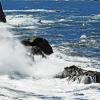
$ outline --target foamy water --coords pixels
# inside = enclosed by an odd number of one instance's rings
[[[87,16],[69,16],[68,18],[48,19],[44,18],[44,15],[43,17],[39,17],[29,14],[27,17],[27,14],[21,14],[27,12],[34,13],[51,13],[49,14],[57,13],[56,10],[38,9],[31,9],[27,10],[5,10],[6,13],[8,13],[7,18],[7,24],[0,23],[0,100],[82,100],[99,100],[100,96],[100,84],[94,83],[86,85],[82,83],[80,84],[76,82],[67,81],[67,79],[57,79],[53,78],[54,75],[62,71],[65,67],[69,66],[74,65],[78,66],[84,69],[100,71],[99,64],[100,66],[100,61],[94,57],[88,57],[77,55],[70,55],[75,51],[68,45],[72,45],[67,41],[63,40],[65,34],[60,33],[61,31],[60,32],[56,34],[56,33],[55,29],[55,34],[50,34],[45,32],[41,36],[49,36],[48,41],[52,41],[54,38],[56,42],[63,41],[61,44],[52,44],[53,49],[54,53],[46,58],[42,58],[41,56],[34,56],[34,62],[32,56],[30,56],[30,54],[29,50],[24,47],[21,43],[19,38],[17,38],[16,32],[18,32],[19,37],[23,36],[29,33],[33,32],[32,36],[33,35],[41,35],[42,34],[37,34],[39,30],[42,32],[40,29],[44,29],[43,26],[48,29],[49,28],[53,29],[54,28],[60,23],[61,25],[65,24],[66,25],[66,31],[68,28],[67,27],[74,26],[71,24],[75,23],[75,24],[79,23],[82,28],[83,29],[91,23],[94,22],[99,22],[99,14],[95,15]],[[88,35],[84,33],[84,34],[80,35],[78,44],[88,47],[99,43],[93,38],[89,39]],[[38,22],[41,18],[42,24]],[[17,12],[21,13],[18,15],[15,13]],[[83,19],[84,19],[86,20],[84,22]],[[77,20],[77,19],[81,19],[81,20]],[[14,31],[14,30],[18,30],[18,31]]]
[[[13,32],[8,30],[13,26],[10,26],[6,24],[2,24],[0,23],[1,26],[0,29],[2,29],[2,33],[0,33],[0,58],[0,81],[1,79],[0,86],[0,100],[5,100],[3,99],[10,100],[44,100],[42,99],[51,100],[75,100],[79,98],[91,100],[100,100],[97,98],[100,98],[99,91],[100,84],[91,84],[89,85],[79,84],[76,82],[67,82],[67,80],[65,79],[54,79],[53,76],[57,73],[61,71],[62,71],[65,66],[69,66],[74,64],[79,66],[82,65],[84,67],[88,65],[90,63],[91,66],[91,60],[83,57],[75,57],[67,56],[67,60],[66,57],[54,48],[54,51],[55,53],[47,57],[47,59],[43,58],[40,56],[35,56],[35,58],[34,62],[33,62],[31,57],[29,57],[28,52],[25,47],[21,44],[19,40],[15,39],[14,38]]]

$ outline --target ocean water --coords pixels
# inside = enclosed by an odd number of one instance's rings
[[[2,0],[2,3],[5,14],[6,14],[7,22],[6,24],[0,22],[0,100],[100,100],[100,84],[94,83],[86,85],[82,83],[70,82],[65,79],[57,79],[53,78],[53,76],[64,69],[64,67],[72,65],[80,66],[80,68],[93,70],[100,71],[100,1],[88,1],[84,0],[80,1],[68,0],[70,1],[57,0],[53,1],[47,0],[19,0]],[[21,44],[21,40],[27,37],[31,37],[34,36],[40,36],[48,40],[52,47],[54,51],[54,53],[45,59],[40,56],[34,56],[34,61],[29,55],[29,53],[25,47]]]

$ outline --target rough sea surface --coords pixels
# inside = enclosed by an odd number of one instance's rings
[[[88,84],[86,85],[82,83],[73,82],[69,82],[65,79],[59,79],[53,78],[54,75],[62,71],[64,67],[68,66],[73,65],[79,66],[84,69],[95,70],[100,71],[100,1],[88,1],[84,0],[80,1],[68,0],[70,1],[57,0],[53,1],[47,0],[19,0],[2,0],[2,3],[5,14],[6,14],[7,22],[6,24],[0,22],[0,100],[100,100],[100,84],[96,83]],[[40,56],[34,56],[34,63],[32,58],[28,55],[29,53],[25,47],[21,44],[21,40],[27,37],[31,37],[34,36],[40,36],[48,40],[52,46],[54,51],[53,55],[48,56],[47,59],[43,58]]]

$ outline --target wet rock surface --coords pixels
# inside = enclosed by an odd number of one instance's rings
[[[100,72],[94,71],[90,71],[82,69],[74,65],[73,66],[67,67],[65,67],[63,72],[56,74],[55,78],[66,78],[70,81],[77,81],[79,83],[83,83],[87,84],[94,83],[100,83]]]
[[[49,55],[53,53],[53,50],[49,43],[46,39],[39,37],[34,36],[31,38],[29,38],[22,40],[22,44],[26,46],[30,46],[31,47],[31,51],[34,56],[35,54],[38,55],[42,55],[44,58],[45,53],[47,55]]]

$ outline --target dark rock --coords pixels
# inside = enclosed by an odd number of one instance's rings
[[[75,66],[75,65],[72,66],[64,68],[64,71],[60,73],[59,73],[54,77],[57,78],[67,78],[69,80],[74,81],[78,81],[79,83],[83,82],[81,83],[89,84],[93,82],[96,83],[100,83],[100,72],[95,71],[91,71],[85,70]]]
[[[31,53],[34,55],[41,55],[42,57],[46,57],[44,53],[41,51],[39,47],[35,46],[34,45],[31,49]]]
[[[31,43],[29,38],[22,40],[21,43],[26,46],[31,46]]]
[[[6,18],[2,8],[1,1],[0,3],[0,22],[4,22],[5,23],[6,22]]]
[[[22,44],[24,44],[26,46],[31,46],[32,48],[33,54],[41,54],[45,53],[43,54],[49,55],[53,53],[53,49],[52,48],[47,40],[40,37],[33,36],[30,40],[29,38],[27,39],[22,40]],[[38,53],[38,51],[39,51],[39,52]],[[41,53],[40,52],[41,50]]]
[[[95,74],[96,78],[96,82],[99,83],[100,83],[100,72],[96,72]]]

